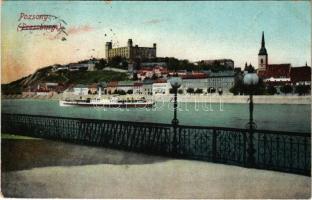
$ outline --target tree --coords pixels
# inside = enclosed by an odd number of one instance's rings
[[[281,87],[280,90],[282,93],[286,94],[291,93],[293,89],[292,90],[292,86],[289,85],[285,85]]]
[[[252,89],[254,89],[253,93],[256,95],[265,95],[266,91],[265,88],[266,90],[266,86],[263,80],[264,79],[259,78],[259,81],[257,85],[253,87],[255,88]]]
[[[171,70],[178,70],[179,64],[179,60],[175,58],[171,57],[170,58],[166,57],[165,59],[168,64],[168,69]]]
[[[230,88],[229,91],[231,93],[234,95],[238,95],[239,93],[239,89],[236,87],[234,86]]]
[[[135,81],[139,80],[136,72],[135,74],[134,72],[132,80],[133,79]]]
[[[187,91],[187,93],[194,93],[194,89],[192,88],[188,88]]]
[[[177,93],[179,94],[183,94],[183,89],[178,89]],[[169,91],[170,94],[174,94],[174,89],[172,88],[170,88]]]
[[[266,88],[265,84],[261,78],[259,78],[259,81],[257,85],[251,86],[247,86],[243,84],[243,78],[240,74],[235,77],[234,87],[230,88],[230,92],[234,94],[235,95],[242,94],[249,95],[251,92],[256,95],[264,95],[266,92]]]
[[[126,95],[126,92],[123,90],[119,90],[117,91],[119,95]]]
[[[107,65],[111,67],[126,69],[128,65],[128,63],[126,59],[126,58],[120,56],[117,56],[113,57],[113,58],[109,60]]]
[[[203,93],[203,89],[201,89],[197,88],[195,92],[196,93],[198,94]]]
[[[207,90],[208,93],[215,93],[216,91],[216,89],[212,87],[209,87]]]
[[[273,86],[269,86],[266,88],[266,92],[270,95],[273,95],[277,93],[277,91],[275,87]]]
[[[154,72],[151,78],[152,80],[156,80],[158,78]]]
[[[95,68],[98,70],[101,70],[106,67],[107,63],[106,60],[102,59],[100,59],[98,63],[95,64]]]
[[[297,85],[295,88],[295,92],[299,94],[297,95],[305,95],[310,93],[311,87],[308,85]]]
[[[221,90],[218,90],[218,94],[221,95],[223,94],[223,90],[219,89]]]
[[[128,89],[127,94],[133,94],[133,90],[129,90]]]

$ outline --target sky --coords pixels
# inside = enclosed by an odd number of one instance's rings
[[[168,56],[193,61],[226,58],[233,59],[236,67],[243,67],[246,61],[257,67],[258,63],[257,58],[260,47],[262,30],[265,34],[266,47],[269,55],[269,64],[278,63],[290,63],[294,66],[303,66],[306,62],[311,66],[311,10],[309,1],[267,1],[263,2],[257,1],[237,1],[233,2],[229,1],[218,2],[212,1],[197,1],[193,2],[183,1],[151,1],[147,2],[141,1],[35,1],[1,1],[1,83],[7,83],[32,73],[38,68],[54,64],[64,64],[90,58],[105,58],[105,42],[112,40],[114,47],[126,46],[128,38],[132,38],[134,44],[150,47],[157,42],[157,56],[162,57]],[[55,19],[48,21],[26,19],[21,17],[22,13],[26,15],[52,15],[65,21],[64,25],[67,35],[61,34],[57,36],[56,31],[33,30],[18,31],[18,25],[23,23],[28,25],[53,24],[60,23]],[[62,40],[63,35],[67,40]]]

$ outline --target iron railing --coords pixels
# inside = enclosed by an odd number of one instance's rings
[[[82,144],[95,145],[125,150],[156,154],[181,158],[194,159],[257,168],[274,170],[307,175],[310,176],[311,160],[311,138],[310,133],[302,133],[260,130],[254,130],[250,135],[250,130],[246,129],[213,127],[187,126],[182,125],[174,126],[170,124],[134,122],[103,120],[60,117],[2,113],[2,132],[35,137],[72,142]],[[255,151],[249,151],[250,145],[250,140]],[[249,158],[253,158],[253,163],[251,163]]]

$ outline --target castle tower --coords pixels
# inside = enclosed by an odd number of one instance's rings
[[[265,47],[264,31],[263,33],[262,31],[262,37],[261,46],[258,56],[258,71],[261,71],[266,70],[268,63],[268,56],[267,51]]]
[[[105,51],[105,55],[107,60],[109,57],[109,50],[112,49],[112,42],[106,42]]]
[[[128,47],[132,47],[133,45],[132,39],[128,39]]]

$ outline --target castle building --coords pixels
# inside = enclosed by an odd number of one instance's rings
[[[156,58],[156,43],[153,44],[153,47],[140,47],[137,45],[133,46],[133,44],[132,39],[128,39],[128,43],[126,47],[124,47],[112,48],[112,42],[106,42],[106,50],[105,54],[107,59],[112,59],[113,57],[120,56],[125,58],[129,60],[139,59]]]
[[[265,47],[264,31],[263,33],[262,31],[262,37],[261,46],[258,56],[258,71],[262,71],[266,70],[266,69],[268,65],[268,56],[267,51]]]

